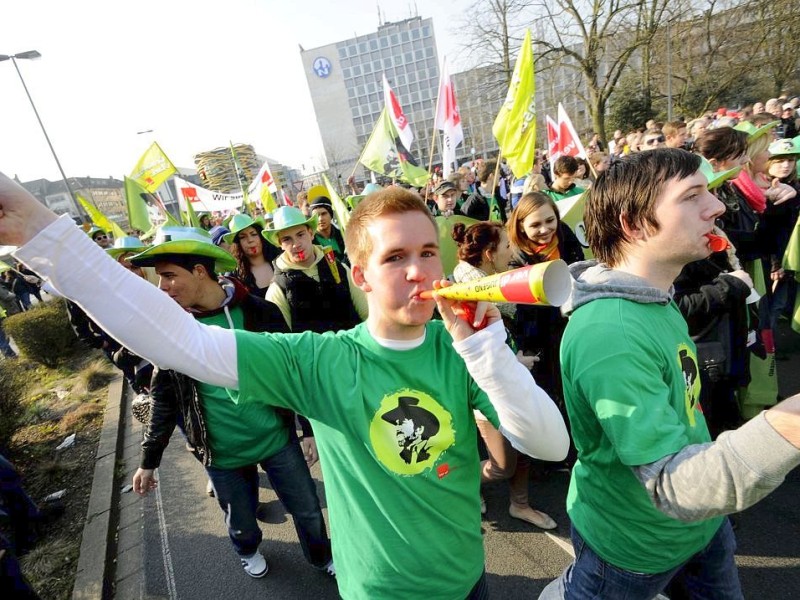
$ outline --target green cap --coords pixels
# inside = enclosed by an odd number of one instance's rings
[[[126,236],[115,240],[112,248],[106,249],[106,253],[116,260],[123,254],[128,253],[140,253],[149,248],[149,247],[136,237],[132,236]]]
[[[97,225],[92,225],[90,229],[87,231],[87,235],[92,239],[94,239],[94,236],[99,233],[107,234],[107,232],[99,227],[95,226]]]
[[[224,235],[223,238],[226,244],[232,244],[236,236],[243,230],[252,226],[257,225],[263,228],[265,224],[261,218],[255,219],[247,213],[240,213],[239,214],[233,215],[226,226],[230,231],[230,233]]]
[[[706,178],[708,182],[707,188],[711,190],[715,189],[721,185],[726,181],[737,176],[742,169],[741,165],[725,171],[714,172],[713,166],[711,164],[705,157],[700,156],[701,160],[700,170]]]
[[[776,140],[769,145],[769,152],[771,157],[778,156],[800,155],[800,136],[794,138],[787,138]]]
[[[774,121],[758,127],[749,121],[742,121],[734,127],[735,130],[742,131],[748,134],[748,142],[751,142],[767,133],[771,129],[775,128],[780,122],[778,121]]]
[[[275,246],[280,247],[278,240],[278,234],[282,231],[300,225],[307,225],[312,231],[316,230],[318,220],[317,216],[313,216],[307,219],[298,208],[286,206],[282,206],[275,210],[272,215],[272,227],[264,229],[262,232],[263,237],[269,242]]]
[[[383,189],[379,184],[370,182],[371,183],[366,184],[362,193],[365,196],[377,191],[379,191]]]
[[[166,255],[188,255],[209,257],[215,259],[215,270],[219,273],[230,271],[236,268],[237,262],[231,254],[214,244],[208,232],[200,228],[177,226],[163,226],[158,231],[155,237],[153,246],[130,259],[132,263],[141,266],[152,266]]]

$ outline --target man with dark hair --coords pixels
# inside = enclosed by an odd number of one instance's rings
[[[490,221],[505,222],[506,218],[505,209],[505,201],[496,193],[497,185],[495,174],[498,165],[496,160],[488,160],[480,163],[477,174],[478,185],[475,190],[462,205],[461,210],[464,215],[480,221]]]
[[[498,309],[487,303],[477,303],[473,322],[455,317],[453,302],[422,293],[444,285],[437,226],[423,200],[413,193],[395,186],[369,195],[354,209],[345,234],[355,284],[366,294],[370,312],[366,323],[336,334],[263,335],[200,325],[159,293],[107,260],[67,218],[60,219],[13,181],[0,173],[0,243],[21,246],[17,254],[67,296],[76,297],[106,327],[148,358],[216,385],[239,390],[236,400],[243,404],[284,406],[308,417],[314,426],[322,460],[340,595],[349,600],[428,597],[479,600],[489,597],[480,528],[479,460],[474,410],[480,410],[520,452],[546,460],[563,460],[570,442],[558,410],[505,343],[506,335]],[[149,326],[132,328],[115,305],[120,298],[136,298],[128,301]],[[396,409],[412,405],[426,412],[410,410],[401,418]],[[421,443],[410,445],[411,456],[404,451],[407,436]],[[486,316],[488,325],[478,332],[476,328]],[[431,320],[436,307],[443,320]],[[110,290],[100,297],[96,289]]]
[[[707,190],[708,182],[700,170],[700,157],[678,149],[660,149],[623,158],[600,175],[589,193],[584,217],[589,245],[597,260],[573,264],[573,293],[563,312],[571,315],[561,345],[564,393],[579,459],[573,468],[567,501],[576,559],[560,577],[546,587],[540,598],[648,600],[668,588],[670,597],[742,599],[734,558],[735,540],[726,515],[746,509],[778,486],[788,472],[800,463],[800,394],[757,416],[740,429],[723,433],[712,444],[699,401],[700,387],[695,346],[687,332],[687,325],[672,298],[673,281],[685,265],[711,255],[709,234],[725,206]]]
[[[230,401],[230,390],[206,384],[175,371],[156,369],[150,390],[153,406],[142,444],[141,464],[133,478],[134,491],[143,496],[156,487],[155,471],[176,425],[179,421],[195,456],[204,465],[225,518],[231,542],[247,575],[258,579],[268,573],[268,564],[258,548],[263,536],[255,515],[258,504],[258,466],[263,469],[281,501],[292,516],[303,553],[311,565],[334,576],[330,545],[315,488],[307,463],[309,455],[316,461],[316,446],[310,426],[303,420],[304,439],[298,445],[294,428],[294,414],[261,404],[236,404]],[[261,332],[287,332],[279,310],[271,303],[249,293],[244,285],[232,277],[217,277],[216,272],[234,270],[236,262],[232,255],[215,245],[204,230],[185,227],[164,227],[158,233],[155,245],[130,259],[136,266],[154,266],[159,278],[159,287],[201,323],[231,329]]]
[[[574,181],[579,168],[579,163],[573,156],[560,156],[555,162],[552,167],[553,177],[552,183],[548,189],[540,190],[557,202],[566,198],[583,193],[585,189],[576,185]]]

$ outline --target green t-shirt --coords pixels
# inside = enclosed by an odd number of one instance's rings
[[[676,305],[644,304],[616,298],[594,300],[576,310],[570,319],[562,341],[561,358],[565,399],[579,459],[573,469],[567,501],[569,517],[586,542],[602,559],[626,570],[645,573],[659,573],[675,567],[706,546],[721,524],[720,517],[688,524],[674,519],[657,510],[630,467],[648,464],[681,450],[688,445],[711,441],[699,402],[700,385],[694,346],[688,335],[687,326]]]
[[[540,191],[553,199],[557,203],[561,200],[583,193],[586,190],[576,185],[565,191],[561,192],[548,188]]]
[[[478,409],[497,426],[496,412],[469,374],[440,321],[427,325],[425,342],[413,350],[400,351],[383,348],[372,339],[365,324],[340,333],[275,335],[237,332],[241,401],[267,402],[287,407],[309,418],[314,428],[325,481],[338,586],[342,598],[372,600],[390,598],[452,599],[465,597],[485,568],[479,505],[479,465],[473,409]]]
[[[262,403],[237,404],[231,401],[231,391],[224,388],[203,383],[198,381],[197,388],[206,422],[213,467],[224,469],[233,469],[255,464],[274,454],[288,443],[288,430],[282,419],[273,408]],[[215,325],[228,329],[230,326],[224,313],[197,319],[206,325]],[[235,329],[243,329],[243,314],[240,308],[234,307],[230,313]]]

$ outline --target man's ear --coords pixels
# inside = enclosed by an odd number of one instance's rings
[[[364,269],[357,265],[351,265],[351,273],[352,279],[355,285],[364,292],[367,293],[371,291],[372,289],[370,285],[367,281],[365,277]]]
[[[643,239],[646,233],[644,229],[641,226],[632,224],[627,214],[623,212],[619,217],[620,225],[627,241],[634,241]]]

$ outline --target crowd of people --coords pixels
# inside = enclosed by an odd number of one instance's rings
[[[332,199],[319,187],[268,215],[203,216],[202,228],[163,226],[152,243],[79,230],[67,219],[58,219],[8,178],[0,175],[0,243],[19,245],[17,277],[46,281],[67,298],[76,332],[118,364],[146,409],[141,461],[132,486],[142,496],[158,486],[156,469],[176,427],[208,475],[208,493],[219,502],[234,551],[247,575],[258,578],[268,573],[257,516],[259,465],[295,522],[300,547],[311,566],[335,578],[342,598],[416,597],[481,599],[489,597],[479,519],[486,510],[481,484],[508,481],[510,516],[547,530],[558,526],[550,516],[530,505],[530,458],[551,462],[572,472],[567,505],[576,560],[542,592],[541,598],[741,598],[729,518],[770,493],[800,461],[800,398],[754,397],[754,362],[775,359],[771,332],[794,305],[796,281],[782,261],[800,211],[796,98],[702,117],[693,121],[648,122],[642,131],[615,134],[606,148],[598,135],[588,141],[586,158],[537,154],[528,176],[516,179],[501,160],[478,160],[418,191],[397,185],[354,190],[347,227],[338,228]],[[569,264],[573,291],[564,307],[479,303],[472,310],[426,291],[556,259]],[[561,220],[561,206],[582,193],[586,201],[580,233]],[[330,538],[308,468],[320,460],[329,510]],[[444,244],[455,243],[456,261],[443,264]],[[407,552],[410,539],[425,553]],[[480,460],[479,438],[488,457]]]

